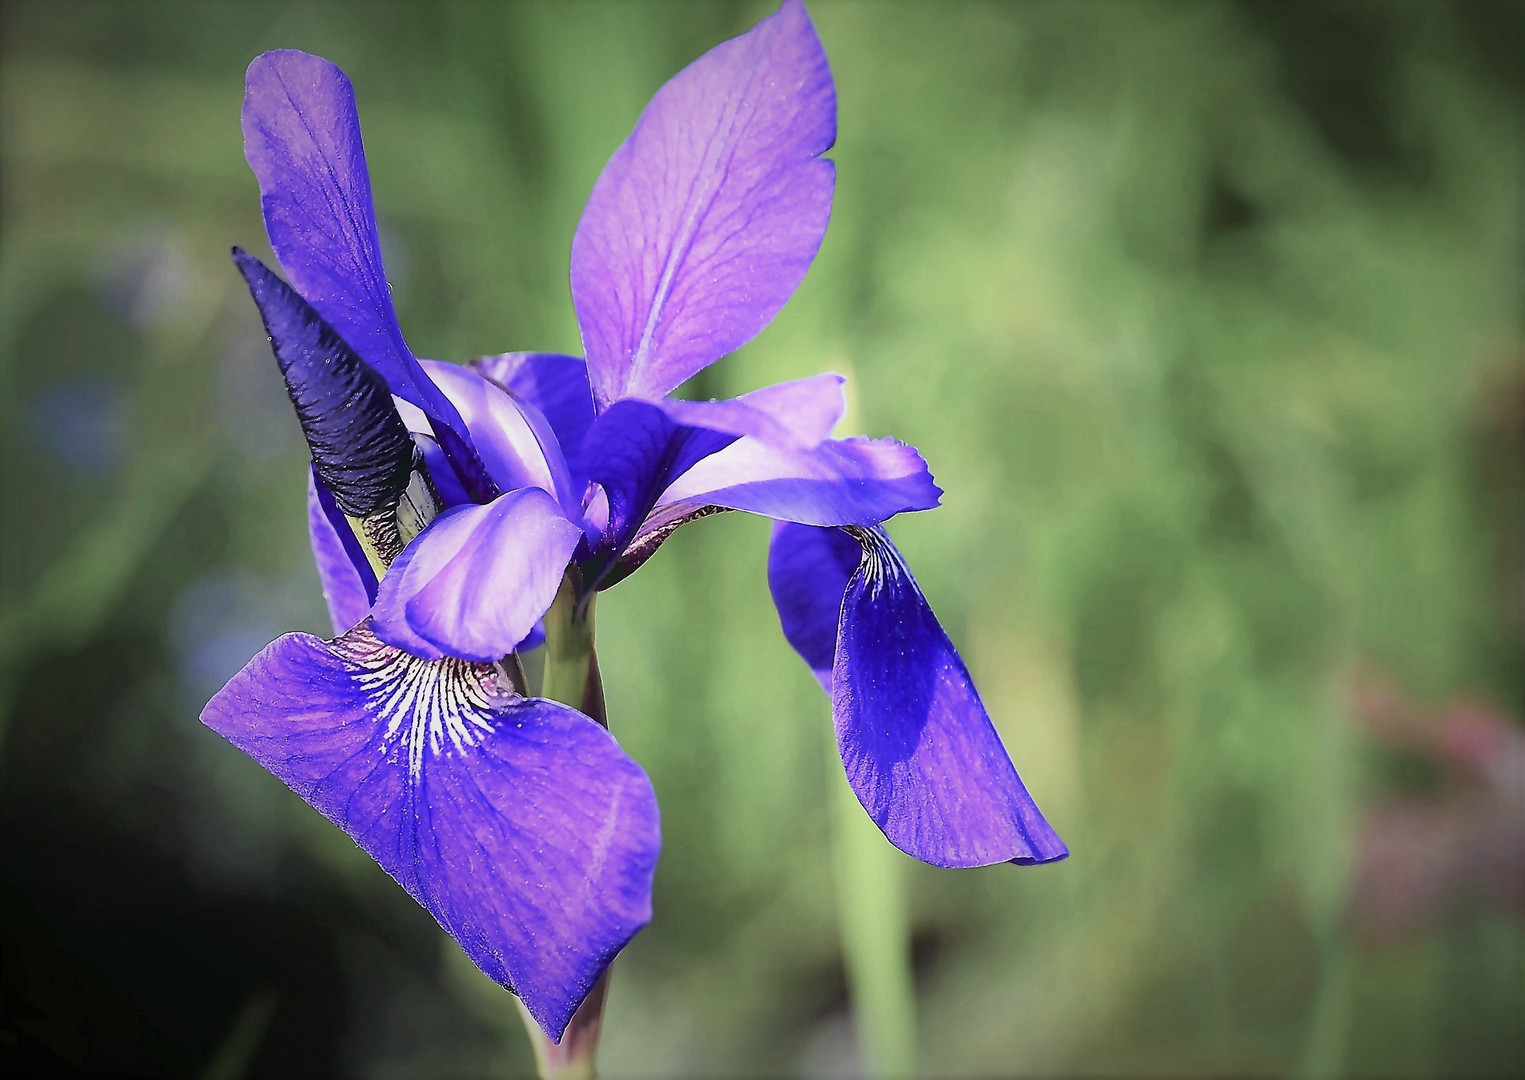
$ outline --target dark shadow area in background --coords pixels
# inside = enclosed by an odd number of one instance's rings
[[[344,1029],[347,975],[339,968],[335,937],[364,925],[357,911],[333,892],[328,875],[296,856],[282,860],[265,902],[213,890],[174,855],[177,809],[170,789],[142,786],[135,794],[131,826],[79,783],[91,741],[111,737],[100,721],[122,711],[85,672],[119,687],[129,684],[128,672],[163,663],[140,643],[115,637],[75,656],[46,658],[35,666],[16,706],[7,752],[4,795],[0,797],[0,835],[7,837],[0,869],[0,952],[4,953],[0,1051],[28,1074],[196,1076],[208,1066],[249,1000],[273,992],[275,1007],[251,1065],[256,1075],[333,1075],[338,1061],[337,1039]]]

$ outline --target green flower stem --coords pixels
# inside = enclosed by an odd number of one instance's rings
[[[551,1043],[519,998],[514,999],[532,1043],[539,1077],[543,1080],[596,1080],[596,1053],[610,972],[606,970],[572,1019],[560,1044]]]
[[[573,706],[607,728],[607,719],[601,680],[594,648],[594,596],[582,597],[580,575],[574,568],[564,579],[551,608],[544,617],[546,639],[538,663],[527,667],[539,667],[538,696]],[[596,1075],[596,1053],[610,973],[607,969],[572,1019],[559,1045],[550,1041],[519,999],[515,999],[535,1053],[537,1070],[542,1080],[592,1080]]]
[[[892,847],[868,817],[845,779],[834,741],[831,746],[832,830],[840,932],[859,1053],[866,1075],[879,1080],[899,1080],[916,1074],[916,1013],[909,944],[910,923],[903,856]]]
[[[540,697],[572,705],[606,726],[601,681],[598,676],[594,650],[594,596],[586,597],[579,612],[580,590],[580,575],[574,570],[566,576],[551,608],[544,618],[546,636]]]

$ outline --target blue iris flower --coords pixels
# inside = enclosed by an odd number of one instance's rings
[[[921,860],[946,867],[1049,862],[1068,853],[1024,789],[960,658],[882,525],[892,515],[936,507],[941,494],[917,450],[890,439],[832,438],[845,406],[841,376],[822,375],[715,402],[671,398],[680,383],[759,334],[798,287],[825,233],[834,186],[835,93],[827,59],[801,2],[786,0],[778,13],[692,63],[658,91],[595,184],[571,244],[571,288],[586,357],[514,352],[459,365],[416,359],[400,332],[386,283],[351,83],[327,60],[295,51],[268,52],[250,64],[243,114],[246,154],[259,182],[268,235],[290,286],[247,255],[235,255],[261,311],[313,456],[308,523],[337,637],[288,634],[264,650],[208,704],[203,718],[347,832],[436,917],[486,973],[516,992],[554,1040],[617,951],[650,919],[650,886],[661,840],[650,782],[600,725],[567,703],[529,696],[517,657],[537,644],[552,604],[570,595],[573,620],[586,617],[594,596],[635,571],[678,526],[721,510],[742,510],[775,520],[767,573],[784,632],[830,697],[838,744],[851,788],[893,845]]]

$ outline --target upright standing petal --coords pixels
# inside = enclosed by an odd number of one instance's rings
[[[630,137],[615,152],[594,187],[572,242],[571,285],[596,401],[601,409],[620,398],[661,396],[704,367],[747,342],[765,327],[796,289],[821,243],[829,215],[834,179],[833,164],[819,158],[836,140],[835,93],[824,52],[800,0],[784,0],[781,10],[748,32],[709,51],[663,86],[646,107]]]
[[[581,446],[595,416],[586,363],[582,358],[562,354],[519,352],[484,357],[471,362],[472,368],[519,399],[531,404],[545,417],[558,441],[574,481],[581,485],[587,481],[581,458]]]
[[[936,619],[900,554],[881,529],[841,531],[860,545],[860,559],[842,591],[830,680],[822,677],[826,618],[848,554],[839,539],[825,539],[814,529],[791,524],[775,531],[770,559],[770,582],[787,636],[831,693],[837,740],[849,781],[867,812],[895,846],[917,858],[942,867],[969,867],[1003,862],[1038,863],[1062,858],[1069,852],[1028,795],[987,714],[962,659]]]
[[[422,661],[383,644],[363,625],[332,644],[304,634],[287,635],[266,648],[210,701],[201,717],[349,835],[434,916],[485,973],[520,996],[547,1033],[558,1040],[574,1012],[613,957],[651,917],[651,884],[660,844],[657,805],[648,779],[599,725],[564,704],[510,696],[489,667],[455,660]]]
[[[513,396],[473,367],[432,360],[420,361],[429,377],[450,399],[464,420],[485,466],[503,492],[527,486],[537,487],[554,495],[570,517],[580,516],[581,488],[574,489],[557,436],[549,422],[531,402]]]
[[[466,429],[451,403],[427,378],[401,336],[383,267],[368,176],[352,85],[340,69],[323,58],[293,50],[278,50],[257,56],[248,67],[242,117],[246,158],[259,183],[267,230],[273,249],[296,289],[361,357],[379,372],[397,395],[416,404],[429,416],[445,454],[479,502],[496,494],[475,456]]]
[[[248,67],[242,117],[246,157],[260,184],[265,219],[272,246],[293,285],[353,347],[395,387],[407,384],[410,354],[398,325],[382,261],[369,180],[352,84],[338,67],[323,58],[293,50],[278,50],[256,57]]]

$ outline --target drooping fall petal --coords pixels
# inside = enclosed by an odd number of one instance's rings
[[[259,654],[209,702],[201,718],[348,834],[433,915],[485,974],[518,994],[547,1033],[556,1039],[609,962],[651,916],[651,886],[660,843],[657,804],[645,774],[597,723],[561,703],[513,697],[497,682],[493,668],[455,660],[423,661],[382,643],[364,625],[332,643],[302,633],[283,636]]]
[[[769,566],[770,583],[787,637],[831,694],[837,741],[850,784],[870,816],[895,846],[922,861],[945,867],[971,867],[1002,862],[1037,863],[1061,859],[1069,852],[1028,794],[986,712],[963,661],[935,617],[900,554],[881,529],[838,531],[837,537],[822,537],[822,530],[792,523],[775,527]],[[859,545],[859,559],[833,605],[826,590],[838,587],[850,557],[843,535]],[[835,640],[829,680],[821,670],[827,640]]]
[[[769,550],[769,585],[787,642],[800,654],[825,691],[830,695],[843,595],[863,556],[860,544],[843,529],[813,528],[777,523]]]

